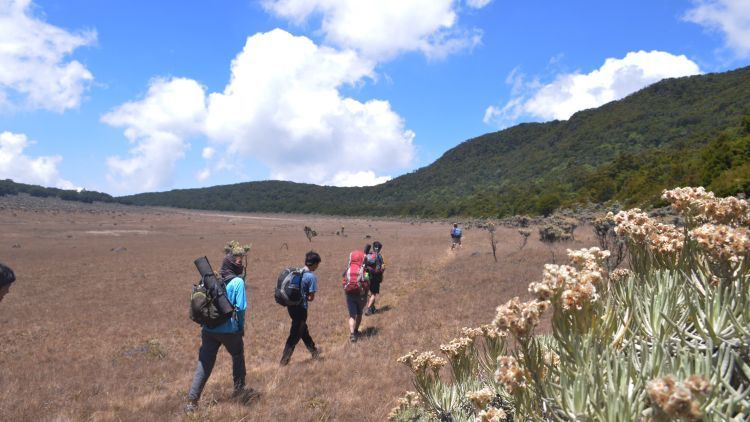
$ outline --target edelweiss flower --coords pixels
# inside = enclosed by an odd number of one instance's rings
[[[694,375],[689,378],[683,383],[678,383],[671,375],[666,377],[653,380],[647,384],[647,390],[652,403],[658,407],[669,416],[675,418],[686,418],[694,420],[699,420],[702,415],[698,401],[695,399],[694,394],[705,394],[708,390],[708,384],[706,380],[699,376]]]
[[[483,389],[476,391],[466,393],[466,398],[478,409],[484,408],[492,399],[495,395],[494,391],[487,387],[484,387]]]
[[[551,304],[547,301],[532,301],[520,303],[517,296],[504,304],[498,307],[496,317],[493,323],[497,328],[510,331],[519,339],[524,339],[528,337],[536,326],[539,324],[541,315]]]
[[[507,416],[505,412],[501,409],[493,407],[489,407],[488,409],[482,411],[477,415],[479,420],[482,422],[501,422],[506,420]]]
[[[498,368],[495,373],[494,377],[497,382],[502,384],[507,391],[512,394],[520,388],[524,388],[526,384],[524,373],[522,369],[515,358],[510,356],[501,356],[497,358]]]
[[[721,261],[727,261],[735,263],[742,259],[750,249],[750,231],[745,228],[735,228],[724,225],[705,224],[690,231],[690,235],[713,259]]]
[[[463,355],[468,348],[473,344],[473,339],[468,337],[462,337],[457,339],[452,340],[449,344],[440,346],[441,351],[447,355],[451,358],[454,358]]]

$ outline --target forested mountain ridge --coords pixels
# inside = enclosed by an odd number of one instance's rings
[[[746,191],[750,185],[750,116],[750,67],[723,73],[664,80],[624,98],[594,109],[578,112],[566,121],[522,124],[468,140],[451,149],[430,165],[377,186],[357,188],[339,188],[275,181],[251,182],[197,189],[186,189],[119,197],[118,201],[135,204],[238,211],[315,213],[349,215],[500,216],[518,213],[545,213],[559,206],[616,200],[631,205],[652,205],[657,203],[661,189],[678,185],[704,185],[726,195]]]

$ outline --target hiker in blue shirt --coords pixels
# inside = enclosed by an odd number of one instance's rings
[[[302,295],[302,302],[298,305],[287,307],[291,322],[290,330],[280,362],[280,366],[287,366],[296,346],[301,338],[314,360],[320,358],[320,350],[315,344],[309,332],[308,326],[306,322],[308,314],[308,302],[313,301],[317,290],[317,279],[314,272],[318,267],[321,261],[320,255],[312,250],[306,254],[304,271],[302,277],[300,287]]]
[[[185,408],[188,413],[196,410],[199,399],[214,366],[219,348],[223,345],[232,357],[232,365],[234,392],[232,397],[245,403],[258,395],[253,389],[247,388],[245,383],[246,373],[243,336],[247,303],[245,283],[242,277],[244,268],[243,260],[249,247],[241,247],[237,242],[230,242],[227,248],[228,252],[222,263],[220,274],[222,282],[226,284],[226,293],[228,299],[235,309],[234,315],[222,324],[212,328],[203,325],[201,332],[202,343],[199,352],[198,363],[188,396],[188,403]]]
[[[457,247],[461,247],[462,230],[458,227],[458,223],[454,223],[452,228],[451,230],[451,234],[452,242],[451,249],[453,249]]]

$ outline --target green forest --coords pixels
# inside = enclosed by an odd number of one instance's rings
[[[83,190],[79,191],[75,190],[67,190],[56,188],[50,188],[14,182],[12,179],[0,180],[0,196],[20,194],[20,193],[42,198],[49,197],[56,197],[64,200],[73,201],[77,201],[86,203],[101,202],[115,202],[115,198],[105,193]]]
[[[648,207],[661,205],[660,194],[664,188],[702,185],[720,195],[731,195],[750,192],[750,94],[750,66],[729,72],[663,80],[625,98],[594,109],[578,112],[566,121],[522,124],[465,141],[448,151],[430,165],[377,186],[353,188],[344,188],[278,181],[251,182],[197,189],[183,189],[113,198],[103,193],[66,191],[0,181],[0,195],[17,192],[85,201],[115,201],[128,204],[166,206],[197,209],[252,212],[310,213],[338,215],[437,217],[502,217],[517,214],[548,214],[561,207],[617,202],[624,206]]]

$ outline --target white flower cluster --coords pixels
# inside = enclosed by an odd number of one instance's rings
[[[539,324],[541,316],[550,305],[550,301],[539,301],[535,300],[521,303],[518,297],[515,297],[503,305],[496,308],[497,313],[493,323],[498,329],[509,331],[519,339],[526,339],[531,335],[534,328]]]
[[[520,389],[526,387],[526,377],[523,369],[515,357],[509,356],[501,356],[497,358],[498,368],[494,375],[496,382],[501,383],[508,392],[508,393],[512,394]]]
[[[495,395],[494,391],[487,387],[484,387],[483,389],[476,391],[466,393],[466,398],[478,409],[482,409],[492,400]]]
[[[559,300],[565,310],[575,309],[579,310],[583,308],[584,304],[597,301],[599,297],[596,286],[600,284],[603,278],[602,271],[602,265],[609,255],[609,251],[595,247],[588,249],[574,250],[567,250],[573,266],[564,265],[546,264],[543,273],[543,278],[541,282],[533,282],[529,284],[529,292],[533,293],[540,300],[548,300],[556,297],[560,293]]]
[[[388,416],[388,420],[391,421],[397,420],[399,414],[408,408],[413,407],[418,407],[422,405],[421,397],[415,392],[411,391],[407,391],[404,397],[397,399],[397,406],[392,409]]]
[[[490,407],[480,412],[477,417],[482,422],[502,422],[507,420],[507,416],[505,412],[501,409],[500,409],[494,407]]]
[[[471,347],[473,343],[473,339],[469,337],[460,337],[460,338],[451,340],[448,345],[441,345],[440,348],[441,351],[452,359],[458,357],[462,355]]]
[[[443,358],[436,356],[433,352],[429,351],[418,354],[418,350],[414,350],[396,360],[398,362],[408,366],[415,372],[423,371],[427,369],[430,369],[436,372],[441,368],[447,364],[447,361]]]
[[[740,225],[750,223],[750,207],[747,201],[733,197],[717,198],[712,192],[708,192],[702,187],[686,187],[663,191],[662,198],[671,203],[672,207],[686,217],[695,219],[699,222],[704,222],[717,224]]]
[[[626,236],[638,245],[648,248],[652,252],[663,254],[676,254],[681,252],[684,245],[685,238],[683,231],[672,225],[659,223],[650,218],[638,208],[626,211],[622,211],[612,217],[617,225],[615,232],[621,236]]]
[[[710,391],[710,386],[707,380],[701,376],[693,375],[683,382],[677,382],[672,375],[666,377],[654,379],[647,384],[647,390],[652,403],[663,411],[668,416],[674,419],[701,420],[702,415],[697,397],[704,396]]]
[[[705,224],[690,231],[690,235],[715,261],[725,261],[736,263],[740,261],[750,250],[750,231],[745,228],[736,228],[724,225]]]

